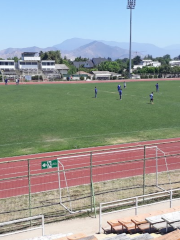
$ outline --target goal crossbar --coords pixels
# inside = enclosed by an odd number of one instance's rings
[[[149,149],[154,149],[154,154],[156,173],[155,171],[156,179],[156,187],[164,191],[167,191],[159,185],[158,177],[159,173],[158,162],[158,152],[161,152],[161,157],[163,157],[165,161],[166,171],[167,173],[168,171],[169,183],[171,186],[171,181],[169,173],[168,166],[165,153],[159,148],[156,146],[144,146],[142,147],[137,147],[125,149],[115,149],[107,151],[95,152],[88,153],[84,154],[76,154],[68,156],[64,156],[60,157],[57,158],[58,162],[58,175],[59,193],[59,197],[60,205],[64,208],[71,213],[75,213],[85,211],[89,211],[89,209],[87,209],[79,211],[73,211],[72,209],[71,198],[68,183],[66,176],[66,171],[63,162],[63,160],[70,160],[76,158],[82,158],[87,157],[91,158],[94,156],[103,155],[105,156],[109,154],[121,153],[128,152],[132,153],[133,152],[143,151]],[[68,200],[70,206],[68,207],[64,205],[62,198],[62,189],[64,189],[65,189],[67,194]],[[63,173],[65,183],[65,187],[63,188],[61,186],[60,170],[62,174]],[[92,175],[91,177],[91,183],[92,189],[93,195],[94,193]],[[92,165],[89,167],[97,167]],[[144,159],[146,159],[146,156],[144,156]],[[94,194],[93,196],[93,198],[95,198]],[[61,168],[62,170],[59,169]]]

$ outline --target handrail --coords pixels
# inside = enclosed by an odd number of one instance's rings
[[[0,234],[0,237],[2,237],[14,234],[25,232],[34,230],[38,229],[42,229],[42,236],[44,236],[44,215],[37,215],[39,216],[35,216],[21,219],[14,220],[1,223],[0,222],[0,227],[5,225],[9,225],[14,223],[23,222],[27,221],[41,218],[42,220],[42,225],[38,227],[35,227],[31,228],[33,227],[26,229],[17,231],[11,232],[4,234]]]
[[[173,192],[180,190],[180,188],[178,188],[172,190],[154,193],[149,194],[141,195],[135,197],[127,198],[119,200],[108,202],[100,203],[99,210],[99,233],[101,233],[101,217],[104,215],[110,214],[112,213],[119,212],[132,209],[135,209],[135,215],[139,214],[138,213],[138,208],[141,207],[148,206],[164,202],[170,202],[170,208],[172,208],[173,194]],[[145,197],[149,197],[147,200],[153,199],[161,197],[166,197],[164,196],[169,196],[169,199],[165,200],[159,201],[155,203],[146,204],[142,205],[139,206],[138,203],[142,202]],[[125,203],[133,203],[136,205],[125,209],[123,209],[107,212],[107,211],[104,213],[102,212],[103,208],[107,210],[108,207],[122,206],[126,204]],[[166,193],[167,193],[167,195],[163,194]],[[153,197],[150,197],[151,196]]]

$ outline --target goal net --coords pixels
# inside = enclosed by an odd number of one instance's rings
[[[70,212],[75,212],[86,208],[91,209],[102,200],[111,201],[118,199],[160,191],[171,189],[171,181],[165,154],[163,151],[156,146],[144,146],[142,147],[133,147],[117,149],[110,149],[79,154],[63,155],[58,158],[58,170],[59,192],[60,203],[64,208]]]

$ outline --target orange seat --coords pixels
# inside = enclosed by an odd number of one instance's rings
[[[122,226],[118,221],[118,219],[114,219],[106,222],[111,226],[111,232],[118,232],[122,230]]]
[[[125,228],[126,228],[127,231],[131,233],[131,231],[136,229],[135,225],[131,220],[131,218],[126,218],[122,219],[119,219],[119,223]]]

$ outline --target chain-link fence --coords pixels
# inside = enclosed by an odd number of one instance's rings
[[[147,194],[180,187],[180,177],[179,173],[180,165],[180,142],[171,142],[166,144],[139,146],[135,147],[107,149],[105,150],[66,155],[10,161],[0,161],[0,222],[8,221],[37,215],[41,214],[45,216],[45,222],[49,222],[67,219],[86,212],[92,215],[94,210],[98,210],[99,203],[137,196],[138,195]]]

